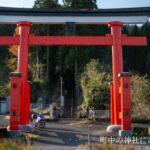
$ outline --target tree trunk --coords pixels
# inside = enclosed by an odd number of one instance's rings
[[[47,53],[46,60],[46,79],[49,83],[50,81],[50,48],[51,47],[47,46],[46,53]],[[50,28],[48,24],[47,26],[47,36],[49,36],[50,32]]]
[[[36,50],[36,80],[39,80],[39,49],[37,45]]]
[[[75,60],[75,98],[76,102],[75,100],[75,105],[78,104],[79,96],[79,86],[78,73],[78,66],[77,57]]]

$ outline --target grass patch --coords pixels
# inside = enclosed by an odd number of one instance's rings
[[[90,149],[90,146],[87,144],[83,145],[77,148],[76,150],[137,150],[138,148],[137,147],[139,146],[127,145],[115,145],[107,143],[105,144],[92,144]],[[149,150],[149,146],[144,146],[146,147],[142,147],[142,150]]]
[[[28,133],[23,133],[22,136],[21,136],[17,138],[10,138],[12,139],[8,138],[4,138],[0,140],[0,150],[30,150],[30,148],[29,148],[32,141],[36,140],[39,136],[39,135]]]
[[[7,139],[3,140],[0,142],[0,150],[29,150],[28,146],[26,144],[22,144],[12,140],[7,140],[9,139],[5,140]]]

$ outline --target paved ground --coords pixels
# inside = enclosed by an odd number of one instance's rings
[[[35,129],[35,133],[39,136],[35,142],[34,140],[31,144],[31,149],[35,150],[75,150],[78,146],[83,144],[88,143],[89,139],[89,134],[92,143],[97,142],[99,142],[100,135],[106,135],[106,128],[109,123],[107,122],[94,122],[92,123],[88,121],[78,121],[67,119],[65,120],[58,121],[54,122],[46,122],[46,127],[43,129]],[[5,115],[0,115],[0,125],[1,127],[6,126],[4,127],[8,126],[9,122],[9,116]]]
[[[43,129],[36,129],[35,132],[38,136],[39,134],[39,138],[31,143],[31,149],[35,150],[76,150],[77,148],[78,147],[83,144],[88,143],[89,135],[91,136],[91,143],[99,142],[100,138],[101,135],[101,137],[108,136],[112,136],[107,133],[106,134],[106,129],[109,124],[109,122],[105,121],[93,122],[93,123],[85,121],[78,121],[67,119],[65,120],[63,120],[55,122],[46,122],[46,127]],[[1,115],[0,116],[0,127],[7,126],[9,123],[9,116]],[[134,124],[134,126],[140,126],[145,127],[143,126],[149,127],[150,125],[150,124]]]
[[[108,124],[109,123],[104,122],[90,123],[90,124],[83,121],[78,122],[67,120],[63,121],[62,119],[62,121],[54,122],[49,122],[47,123],[45,128],[43,129],[37,129],[36,131],[38,135],[39,133],[39,137],[32,145],[32,149],[55,150],[73,150],[77,148],[78,146],[83,144],[88,143],[89,135],[91,136],[91,141],[92,143],[97,142],[99,142],[99,137],[103,135],[106,135],[106,128]]]

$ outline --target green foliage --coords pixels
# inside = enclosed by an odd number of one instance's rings
[[[102,104],[104,103],[105,95],[108,89],[108,82],[109,82],[111,78],[107,71],[109,70],[106,70],[107,66],[103,64],[100,64],[98,60],[94,60],[94,59],[86,65],[83,73],[81,74],[80,81],[81,86],[83,94],[83,101],[82,106],[87,109],[88,108],[92,106],[96,108],[97,108]]]
[[[9,95],[9,91],[10,89],[9,85],[4,85],[6,86],[0,86],[0,97],[7,97]]]
[[[73,47],[70,47],[72,48],[68,48],[70,49],[68,50],[64,60],[64,68],[68,68],[73,65],[74,65],[75,59],[77,56],[77,49]]]
[[[0,26],[0,36],[3,36],[6,35],[4,36],[8,35],[6,36],[13,35],[14,29],[14,25],[2,24]],[[0,51],[0,65],[6,65],[7,63],[8,58],[9,54],[8,51],[8,47],[4,46],[1,46]]]
[[[45,94],[47,90],[47,83],[46,85],[45,81],[37,80],[36,82],[36,80],[32,82],[31,89],[31,101],[33,102],[37,102],[39,98]]]
[[[97,9],[97,7],[96,0],[83,0],[85,1],[81,0],[63,0],[65,7],[69,8],[80,9]]]
[[[68,69],[72,68],[75,64],[75,60],[77,60],[78,64],[78,73],[82,71],[85,65],[90,59],[90,55],[92,51],[90,48],[72,47],[68,47],[70,48],[65,48],[67,49],[66,53],[64,57],[64,64],[63,62],[64,71],[66,71]]]
[[[34,8],[54,8],[58,7],[58,0],[36,0],[34,4]]]
[[[141,103],[143,102],[145,103],[149,102],[150,90],[150,83],[148,79],[147,80],[147,75],[143,76],[135,75],[133,75],[131,79],[131,83],[132,87],[131,85],[132,89],[131,87],[132,99],[133,101],[139,103],[137,102]]]
[[[8,96],[9,92],[9,84],[8,86],[9,79],[9,75],[8,77],[9,74],[8,73],[9,71],[7,67],[3,65],[0,65],[1,70],[0,71],[0,97],[3,97]]]
[[[132,108],[132,114],[134,118],[143,119],[149,119],[149,115],[148,115],[150,112],[150,83],[146,76],[133,75],[131,79],[131,92]]]

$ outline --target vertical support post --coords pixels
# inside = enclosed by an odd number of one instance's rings
[[[113,92],[114,94],[113,87],[113,83],[110,83],[110,98],[111,112],[111,125],[114,125],[114,99]]]
[[[30,122],[30,84],[29,80],[26,84],[26,104],[25,108],[26,106],[25,112],[26,110],[25,114],[26,112],[26,117],[25,115],[26,119],[26,124],[29,124]]]
[[[127,72],[123,72],[118,75],[120,79],[120,87],[119,91],[121,98],[121,123],[122,127],[121,125],[121,130],[119,132],[120,136],[129,136],[131,132],[131,103],[130,88],[130,78],[131,74]]]
[[[25,107],[26,105],[27,107],[27,101],[29,100],[26,100],[26,93],[27,95],[26,86],[28,78],[28,46],[29,30],[31,26],[31,23],[29,22],[21,22],[16,25],[19,27],[20,42],[19,44],[18,57],[18,64],[17,71],[20,72],[21,72],[22,76],[22,89],[20,104],[20,123],[21,125],[25,125],[28,124],[28,121],[26,117],[28,113],[25,109],[30,110]]]
[[[10,94],[10,99],[11,97],[10,102],[10,123],[9,130],[12,131],[17,131],[19,130],[19,126],[20,120],[19,122],[20,117],[19,119],[20,107],[20,98],[21,94],[20,96],[21,92],[20,94],[21,86],[21,73],[17,72],[13,73],[11,73],[10,76],[11,87]]]
[[[121,120],[119,116],[119,114],[121,110],[121,106],[119,94],[119,87],[120,81],[118,77],[118,74],[121,72],[123,72],[123,63],[122,48],[121,37],[122,39],[121,27],[124,25],[120,22],[112,22],[108,24],[111,29],[111,33],[113,41],[112,50],[112,66],[113,82],[113,88],[114,94],[113,92],[114,100],[114,123],[115,125],[119,125],[121,124]]]

